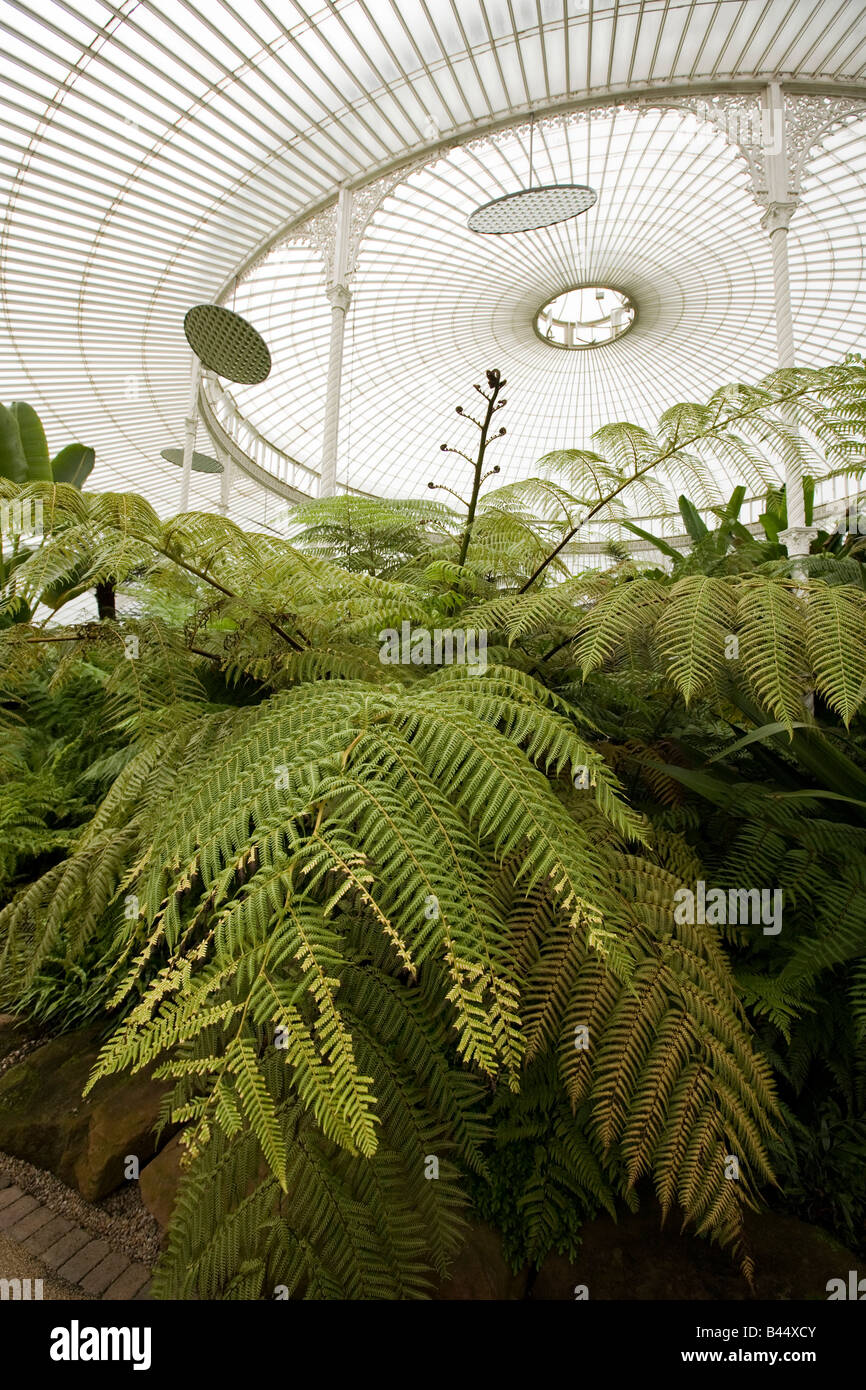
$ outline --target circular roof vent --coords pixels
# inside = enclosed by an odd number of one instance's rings
[[[626,294],[606,286],[580,286],[563,292],[542,306],[535,317],[535,332],[550,346],[565,349],[584,349],[606,345],[624,336],[633,326],[636,316],[636,307]]]

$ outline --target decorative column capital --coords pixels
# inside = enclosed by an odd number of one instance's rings
[[[331,284],[326,289],[326,296],[333,307],[338,309],[345,313],[348,309],[351,301],[351,292],[349,288],[346,284]]]
[[[815,526],[792,526],[778,533],[778,538],[786,547],[789,558],[802,557],[809,555],[811,541],[819,534],[819,528]]]
[[[771,235],[779,229],[788,230],[791,219],[799,204],[799,198],[788,201],[768,203],[761,219],[761,227]]]

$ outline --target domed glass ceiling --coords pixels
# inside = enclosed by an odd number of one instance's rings
[[[510,378],[507,439],[498,458],[509,478],[526,473],[545,449],[578,441],[608,418],[650,420],[674,398],[701,395],[727,376],[757,376],[774,365],[768,245],[740,158],[716,131],[698,140],[699,120],[680,112],[632,109],[637,97],[763,85],[779,76],[788,91],[865,95],[866,5],[862,0],[616,0],[324,0],[320,3],[208,0],[0,0],[0,102],[5,137],[0,182],[5,214],[0,241],[0,399],[29,399],[45,418],[52,446],[82,436],[98,450],[90,486],[139,489],[165,513],[178,506],[179,472],[160,452],[183,443],[190,361],[182,320],[191,305],[219,301],[249,318],[267,341],[275,367],[263,386],[238,391],[252,426],[316,470],[321,450],[329,318],[321,259],[312,246],[285,246],[230,292],[240,267],[338,194],[414,162],[374,214],[360,251],[347,335],[338,477],[352,488],[390,493],[411,491],[451,457],[437,452],[459,403],[483,369],[497,364]],[[864,122],[834,131],[813,154],[789,237],[798,361],[831,361],[863,337]],[[525,122],[536,116],[536,180],[587,183],[600,201],[578,220],[516,238],[473,236],[464,225],[471,207],[527,184]],[[615,286],[639,306],[638,321],[621,341],[590,352],[552,352],[535,335],[532,319],[545,301],[580,282]],[[281,507],[249,478],[235,476],[231,515],[258,524]],[[593,120],[544,124],[545,115],[614,101],[626,104]],[[218,505],[221,478],[194,474],[191,505]]]
[[[542,182],[581,180],[601,190],[597,207],[568,223],[512,237],[481,238],[466,228],[466,216],[485,190],[520,186],[528,177],[528,127],[455,149],[398,183],[375,214],[360,249],[347,334],[338,483],[389,496],[419,495],[429,477],[459,490],[463,463],[438,451],[445,438],[460,442],[453,407],[470,399],[473,384],[486,367],[499,367],[509,380],[506,439],[496,447],[502,483],[527,475],[544,452],[587,443],[595,428],[622,419],[653,427],[664,408],[681,399],[702,400],[726,380],[756,380],[777,367],[771,252],[742,160],[717,130],[689,113],[617,109],[609,114],[555,119],[536,129],[534,159]],[[814,161],[788,235],[798,360],[815,365],[835,360],[865,340],[866,298],[857,295],[864,254],[860,229],[866,209],[866,120],[831,137]],[[318,253],[294,244],[277,249],[240,284],[232,302],[266,336],[275,362],[272,374],[260,387],[230,389],[242,413],[286,453],[314,467],[322,444],[330,312]],[[565,285],[617,286],[641,311],[630,333],[591,352],[552,352],[535,331],[535,314]],[[728,496],[736,480],[719,475],[719,491]]]

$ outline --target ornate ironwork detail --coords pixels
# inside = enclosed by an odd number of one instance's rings
[[[820,146],[822,137],[832,130],[858,118],[866,117],[866,99],[861,98],[785,93],[787,146],[792,190],[799,193],[807,161],[814,149]]]
[[[523,120],[518,124],[474,138],[460,146],[471,151],[504,144],[516,138],[527,140],[533,127],[536,133],[583,124],[624,111],[640,114],[650,110],[671,110],[694,115],[717,130],[744,161],[754,199],[763,208],[769,204],[765,155],[780,147],[781,132],[775,128],[774,113],[763,104],[760,90],[669,96],[644,95],[625,101],[611,101],[567,112]],[[866,115],[866,98],[784,93],[786,145],[790,194],[795,206],[809,156],[827,132]],[[389,193],[419,169],[430,166],[455,147],[449,146],[422,156],[354,191],[350,224],[347,280],[354,276],[365,232]],[[334,257],[336,242],[336,201],[292,229],[279,243],[245,268],[244,279],[264,261],[275,258],[283,247],[300,243],[312,247],[324,263],[327,285],[334,284]]]

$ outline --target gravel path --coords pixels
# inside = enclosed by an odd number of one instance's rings
[[[160,1246],[160,1228],[142,1202],[137,1184],[131,1182],[115,1192],[95,1203],[90,1203],[52,1174],[23,1161],[0,1152],[0,1182],[5,1178],[19,1187],[22,1192],[36,1198],[40,1204],[109,1243],[113,1249],[123,1253],[130,1259],[152,1266],[158,1257]]]
[[[100,1201],[91,1204],[49,1172],[0,1151],[0,1279],[42,1279],[44,1299],[147,1298],[150,1275],[160,1250],[160,1228],[143,1203],[137,1183],[130,1182]],[[0,1074],[46,1042],[47,1037],[24,1037],[18,1047],[0,1059]]]
[[[0,1278],[37,1279],[43,1279],[43,1300],[94,1300],[96,1295],[87,1293],[78,1287],[50,1272],[40,1259],[8,1239],[4,1233],[0,1231]]]
[[[128,1187],[95,1204],[88,1203],[51,1174],[4,1154],[0,1154],[0,1278],[8,1280],[43,1279],[42,1297],[50,1299],[99,1298],[111,1300],[146,1299],[149,1295],[151,1269],[158,1252],[158,1227],[141,1202],[137,1188]]]
[[[28,1055],[42,1046],[47,1038],[28,1038],[16,1049],[0,1059],[0,1076],[12,1066],[25,1059]]]

